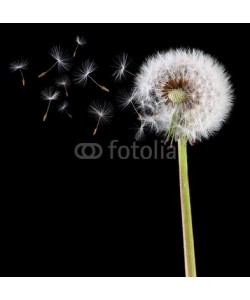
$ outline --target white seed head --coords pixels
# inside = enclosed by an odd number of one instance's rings
[[[97,68],[97,67],[94,61],[86,60],[87,61],[83,62],[81,68],[80,67],[76,73],[75,78],[76,83],[85,85],[87,81],[89,75],[94,72]]]
[[[113,116],[113,107],[110,103],[101,101],[94,101],[89,107],[89,114],[96,118],[96,119],[100,119],[101,122],[109,122]]]
[[[26,60],[19,60],[15,61],[11,63],[10,64],[10,69],[13,73],[14,72],[18,70],[24,70],[28,68],[28,61]]]
[[[76,43],[80,46],[82,46],[86,45],[87,41],[86,40],[83,36],[76,36],[76,40],[75,38]]]
[[[50,88],[46,88],[41,91],[41,97],[42,99],[47,101],[58,100],[60,93],[59,91],[55,90],[55,88],[53,87],[48,87]]]
[[[65,110],[69,105],[67,101],[64,101],[60,106],[59,104],[58,111],[60,112],[64,112]]]
[[[113,74],[113,75],[115,78],[115,80],[120,80],[126,76],[126,71],[128,67],[130,64],[130,60],[128,59],[128,55],[124,53],[123,53],[119,55],[118,54],[114,61],[115,65],[115,69],[116,69]]]
[[[67,53],[59,46],[55,46],[51,49],[50,53],[53,58],[57,61],[58,69],[60,71],[68,71],[70,68],[70,59]]]
[[[232,102],[233,98],[232,87],[229,80],[229,76],[222,65],[218,63],[215,59],[199,50],[178,49],[155,54],[146,61],[142,66],[139,73],[136,78],[135,86],[133,91],[135,99],[142,112],[146,126],[155,131],[164,135],[170,134],[173,139],[177,140],[182,137],[192,143],[203,138],[207,138],[214,133],[218,131],[229,115],[232,107]]]
[[[68,76],[66,75],[61,76],[58,80],[57,78],[56,83],[57,86],[61,86],[66,87],[70,85],[70,80]]]

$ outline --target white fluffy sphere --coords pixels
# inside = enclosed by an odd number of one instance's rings
[[[178,49],[160,53],[149,58],[142,66],[139,73],[136,78],[135,85],[133,92],[133,97],[141,111],[143,125],[164,135],[168,138],[177,140],[183,138],[192,143],[203,138],[207,138],[212,134],[219,130],[223,123],[229,115],[232,105],[232,87],[229,80],[229,76],[222,65],[209,55],[197,50]]]

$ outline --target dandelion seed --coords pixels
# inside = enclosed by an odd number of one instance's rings
[[[22,79],[22,85],[25,86],[25,79],[23,74],[23,70],[26,70],[28,67],[28,61],[26,60],[22,60],[18,61],[15,61],[10,64],[10,69],[12,72],[19,71]]]
[[[75,50],[73,54],[73,59],[76,55],[77,51],[80,45],[80,47],[82,47],[86,45],[86,39],[82,36],[77,36],[75,40],[75,41],[77,44]]]
[[[89,108],[89,112],[93,117],[97,119],[97,123],[95,128],[93,132],[93,135],[97,135],[96,134],[101,123],[106,123],[110,122],[110,121],[113,116],[113,107],[110,103],[104,102],[98,102],[94,101],[90,106]]]
[[[53,87],[48,87],[50,88],[44,88],[46,89],[42,90],[41,95],[42,100],[48,101],[48,105],[45,113],[43,117],[43,121],[46,121],[50,107],[52,101],[57,100],[58,100],[60,93],[60,92],[55,90]]]
[[[51,49],[50,54],[52,57],[56,62],[46,71],[41,73],[38,77],[38,78],[42,78],[43,77],[54,68],[57,66],[58,70],[61,71],[68,71],[70,66],[70,60],[66,52],[59,46],[56,46]]]
[[[63,87],[63,88],[65,91],[66,98],[67,97],[69,96],[68,92],[68,88],[70,84],[70,80],[68,76],[64,75],[56,81],[56,85],[59,87]]]
[[[68,112],[67,108],[69,105],[67,101],[64,101],[63,104],[62,104],[58,107],[58,111],[62,113],[65,112],[71,119],[72,117],[72,115]]]
[[[133,102],[135,98],[135,96],[133,92],[132,93],[127,91],[128,90],[122,90],[119,95],[118,98],[119,104],[122,109],[124,109],[131,105],[133,109],[138,116],[139,119],[143,118],[142,117],[137,108]]]
[[[154,132],[158,133],[159,131],[159,127],[155,118],[155,116],[147,116],[149,115],[141,117],[141,119],[144,123],[144,127],[148,129],[150,132]]]
[[[78,70],[75,77],[76,78],[75,81],[79,84],[83,84],[84,86],[87,82],[88,78],[96,85],[101,89],[106,92],[110,92],[109,91],[105,86],[101,85],[96,81],[93,78],[93,77],[89,75],[92,74],[97,68],[95,62],[88,60],[86,60]]]
[[[140,141],[144,139],[145,135],[145,123],[143,122],[141,122],[141,124],[137,129],[137,131],[135,135],[135,139],[138,141]]]
[[[125,77],[126,77],[126,74],[128,74],[135,77],[136,75],[131,72],[128,70],[127,70],[131,62],[127,54],[123,53],[119,55],[118,55],[114,61],[115,65],[115,69],[116,69],[113,75],[115,78],[115,80],[120,80]]]

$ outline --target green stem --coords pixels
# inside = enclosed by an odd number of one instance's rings
[[[188,176],[187,151],[187,144],[185,140],[179,138],[178,143],[179,167],[180,188],[181,202],[182,219],[183,237],[184,254],[185,264],[185,273],[187,277],[196,277],[196,269],[195,258],[194,241],[193,234],[192,219],[190,199],[189,185]]]

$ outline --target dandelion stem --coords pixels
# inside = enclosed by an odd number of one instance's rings
[[[79,46],[78,42],[75,49],[75,50],[73,54],[73,59],[75,57]]]
[[[109,88],[108,90],[105,86],[103,86],[98,83],[89,75],[87,76],[100,88],[104,91],[107,92],[109,92]]]
[[[21,69],[19,69],[22,79],[22,83],[24,87],[25,85],[25,79],[23,73]]]
[[[186,277],[196,277],[196,271],[195,254],[193,233],[192,220],[191,208],[189,186],[188,175],[187,152],[187,144],[185,139],[179,139],[178,142],[179,167],[180,188],[181,204],[182,217],[183,239],[184,253],[185,267],[185,271]]]
[[[43,117],[43,121],[46,121],[48,114],[51,103],[51,99],[48,104],[46,112]]]
[[[48,70],[42,73],[38,76],[38,78],[42,78],[43,77],[55,67],[58,63],[57,60]]]
[[[93,135],[96,135],[100,122],[101,118],[101,115],[98,119],[98,121],[95,129],[94,130]]]

